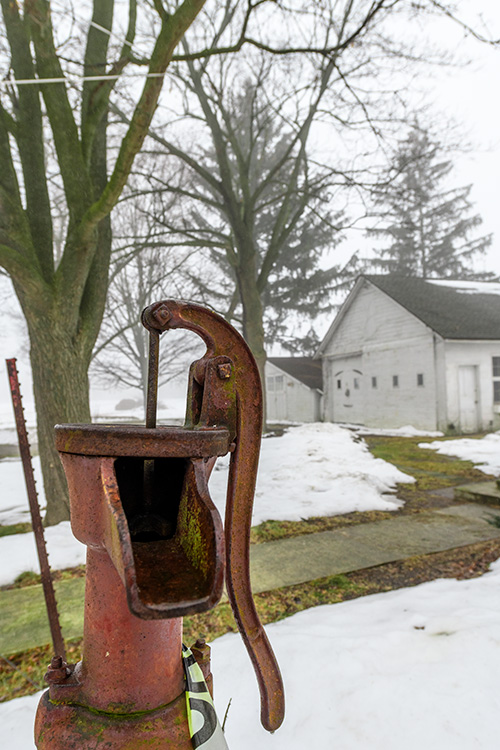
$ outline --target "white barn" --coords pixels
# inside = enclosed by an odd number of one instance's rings
[[[277,422],[310,422],[319,421],[321,417],[322,381],[322,370],[321,363],[309,357],[271,357],[266,360],[266,381],[267,419],[268,423]]]
[[[358,278],[353,289],[334,320],[315,356],[322,359],[324,388],[323,415],[326,421],[354,423],[376,428],[395,428],[411,424],[418,429],[452,431],[463,433],[500,428],[500,283],[436,280],[390,276],[365,275]]]

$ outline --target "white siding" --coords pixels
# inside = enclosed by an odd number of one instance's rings
[[[431,334],[421,340],[409,343],[401,342],[398,347],[387,345],[371,348],[363,353],[363,361],[366,385],[365,392],[365,426],[386,428],[413,425],[416,429],[437,430],[436,399],[433,341]],[[372,387],[372,378],[376,378],[376,387]],[[422,386],[418,382],[418,376],[421,376]],[[397,377],[397,385],[392,381]]]
[[[464,431],[476,424],[478,430],[500,429],[500,404],[494,405],[493,388],[492,357],[500,357],[500,341],[445,341],[391,298],[366,281],[343,309],[323,344],[324,416],[328,421],[345,421],[361,423],[369,427],[398,427],[410,424],[418,428]],[[355,370],[362,372],[360,386],[353,391]],[[398,377],[398,387],[393,386],[393,375]],[[418,386],[418,374],[424,382]],[[371,383],[376,378],[376,389]]]
[[[321,395],[316,389],[312,389],[268,361],[266,365],[266,383],[271,377],[273,386],[279,385],[279,390],[275,387],[271,390],[266,386],[267,412],[267,422],[314,422],[320,419],[321,410],[320,405]]]
[[[445,359],[445,341],[436,334],[434,334],[435,367],[436,377],[436,383],[437,429],[446,432],[448,428],[447,389]]]
[[[428,335],[429,329],[415,317],[381,291],[371,285],[365,284],[346,312],[334,335],[327,345],[324,351],[324,356],[353,354],[363,350],[372,343],[396,342],[405,339],[417,338]]]
[[[493,403],[492,356],[500,357],[500,341],[487,342],[483,341],[454,341],[446,340],[444,346],[445,366],[447,386],[447,423],[445,428],[450,429],[452,425],[457,431],[461,431],[459,388],[459,367],[472,366],[477,367],[478,402],[478,430],[500,429],[500,406]]]
[[[399,427],[410,424],[420,429],[437,429],[437,387],[435,375],[438,352],[432,331],[420,321],[382,292],[366,283],[347,310],[324,350],[323,368],[325,397],[325,419],[332,421],[346,421],[365,424],[370,427]],[[362,373],[359,388],[354,391],[352,387],[356,369]],[[341,371],[346,375],[346,387],[337,388]],[[398,385],[394,386],[392,377],[397,377]],[[418,385],[418,374],[424,384]],[[355,418],[348,418],[350,412]]]

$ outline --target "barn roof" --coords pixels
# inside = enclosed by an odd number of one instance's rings
[[[366,279],[401,305],[442,337],[448,339],[474,339],[483,340],[500,339],[500,282],[483,282],[425,279],[392,275],[365,275],[361,278]]]
[[[322,369],[321,362],[308,357],[269,357],[268,361],[309,387],[315,389],[322,390],[323,386],[322,377]]]

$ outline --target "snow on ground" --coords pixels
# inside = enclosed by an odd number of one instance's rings
[[[0,461],[0,524],[9,525],[24,522],[31,522],[31,519],[27,497],[22,463],[20,459],[8,458]],[[40,507],[45,509],[45,498],[41,476],[40,461],[37,455],[33,460],[33,466]]]
[[[420,430],[411,425],[406,425],[399,428],[373,428],[352,424],[342,424],[342,426],[347,427],[352,430],[361,435],[376,435],[387,436],[410,437],[442,437],[443,433],[439,431],[430,431]]]
[[[253,526],[265,520],[297,520],[314,516],[342,514],[354,511],[383,510],[395,510],[403,504],[392,492],[397,482],[414,482],[413,478],[401,472],[388,462],[373,457],[365,443],[348,430],[333,424],[319,423],[290,428],[282,437],[270,437],[263,439],[253,518]],[[0,484],[4,489],[0,496],[0,523],[6,524],[28,519],[26,494],[20,459],[0,460]],[[33,533],[0,538],[0,586],[9,583],[23,570],[38,570]],[[83,562],[83,547],[73,538],[67,523],[46,530],[47,543],[52,568],[57,569],[74,566]],[[228,458],[217,464],[210,481],[211,494],[223,518],[224,512],[228,465]],[[35,470],[39,470],[39,462],[35,458]]]
[[[263,439],[252,524],[257,525],[266,520],[289,520],[294,521],[315,516],[344,514],[354,511],[383,510],[397,510],[403,502],[389,493],[395,489],[396,483],[413,482],[413,478],[401,472],[393,465],[381,459],[374,458],[365,443],[346,429],[332,423],[313,423],[290,428],[282,437],[268,437]],[[227,478],[228,459],[217,464],[210,481],[211,494],[220,511],[222,510]]]
[[[496,432],[479,439],[465,438],[443,441],[434,441],[430,443],[419,443],[419,447],[435,450],[440,454],[457,457],[463,460],[468,460],[476,464],[477,468],[487,474],[500,475],[500,432]]]
[[[25,534],[18,534],[0,537],[0,586],[12,583],[19,574],[26,571],[40,572],[33,531]],[[71,529],[70,522],[66,521],[54,526],[49,527],[44,530],[50,565],[52,569],[57,570],[84,564],[86,557],[86,547],[74,537]]]
[[[218,715],[222,717],[231,698],[226,727],[226,736],[230,750],[300,750],[305,747],[350,750],[495,750],[499,747],[497,719],[500,706],[500,562],[481,578],[466,581],[440,580],[410,588],[307,610],[266,628],[280,664],[285,684],[286,714],[284,725],[271,736],[260,727],[257,685],[250,663],[238,634],[228,634],[212,643],[212,666]],[[8,750],[29,750],[33,748],[32,729],[39,694],[0,704],[0,736]]]

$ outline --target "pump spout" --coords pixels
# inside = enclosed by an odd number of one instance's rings
[[[132,455],[96,456],[88,453],[117,451],[112,438],[110,450],[104,443],[108,436],[104,425],[78,426],[76,439],[72,425],[57,426],[57,441],[70,489],[73,532],[81,541],[91,547],[106,550],[125,588],[130,611],[142,619],[159,619],[179,617],[204,611],[213,607],[221,597],[224,579],[224,537],[221,519],[208,493],[206,474],[212,452],[228,451],[227,436],[218,431],[205,431],[205,445],[200,446],[199,431],[192,430],[191,445],[184,450],[178,445],[174,449],[171,444],[176,442],[177,430],[164,428],[147,432],[158,432],[156,451],[149,445],[143,448],[137,440],[127,448]],[[144,476],[146,464],[153,464],[153,483],[145,497]],[[125,436],[130,434],[127,426],[113,426],[107,430],[114,434],[121,429]],[[182,441],[189,444],[189,433],[183,430]],[[191,456],[171,455],[190,451]],[[88,509],[90,496],[94,507]]]
[[[130,610],[134,614],[145,619],[180,617],[204,611],[213,607],[221,597],[224,577],[224,544],[221,518],[208,493],[203,459],[187,460],[181,493],[177,502],[173,498],[175,516],[170,524],[160,515],[151,513],[139,516],[139,530],[134,533],[133,517],[129,525],[122,503],[113,460],[108,459],[101,462],[101,475],[106,505],[106,548],[125,586]],[[155,480],[160,472],[160,466],[155,466]]]

